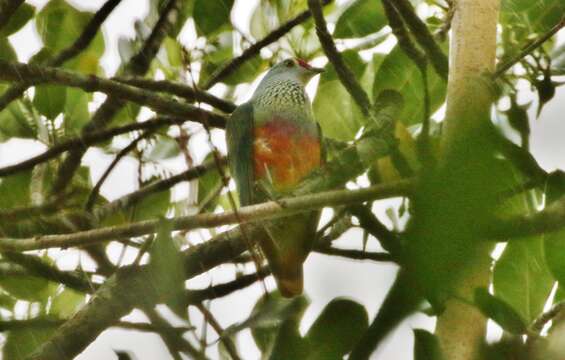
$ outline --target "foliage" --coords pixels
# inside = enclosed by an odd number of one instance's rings
[[[225,227],[210,228],[209,233],[196,231],[190,217],[178,222],[169,218],[200,214],[213,221],[215,213],[231,211],[238,201],[223,165],[223,130],[211,128],[206,115],[178,120],[179,113],[163,111],[153,114],[148,95],[159,94],[157,101],[176,101],[228,117],[217,98],[232,107],[248,99],[254,81],[276,62],[291,55],[326,66],[312,94],[312,110],[324,133],[328,170],[314,176],[348,180],[347,188],[357,187],[367,179],[375,186],[418,177],[417,189],[404,194],[403,205],[386,211],[396,226],[392,232],[376,218],[357,217],[366,237],[360,242],[341,235],[354,226],[344,203],[333,207],[336,218],[322,231],[316,250],[359,260],[367,242],[381,241],[385,250],[400,249],[405,252],[384,254],[415,274],[409,287],[417,303],[427,299],[437,316],[450,298],[471,253],[488,241],[507,242],[492,263],[492,278],[487,288],[476,289],[472,298],[456,299],[473,305],[504,330],[503,340],[485,347],[485,358],[508,359],[531,342],[534,354],[556,354],[563,322],[558,316],[541,338],[531,329],[549,304],[565,300],[565,232],[562,218],[551,233],[533,226],[530,234],[492,235],[493,224],[536,218],[543,209],[564,209],[565,177],[560,169],[550,173],[538,165],[530,148],[530,125],[555,98],[565,74],[565,45],[552,37],[522,57],[491,84],[497,89],[488,132],[462,135],[466,149],[441,172],[430,171],[442,158],[440,122],[448,85],[429,59],[423,69],[394,37],[382,1],[362,0],[326,4],[323,12],[346,67],[373,103],[389,90],[404,103],[389,124],[375,121],[387,117],[377,105],[366,116],[344,83],[338,67],[327,59],[311,17],[302,15],[309,8],[307,0],[261,0],[249,13],[249,21],[242,29],[235,9],[245,0],[151,1],[148,15],[132,24],[134,36],[117,38],[117,49],[110,50],[112,36],[96,27],[90,37],[83,33],[101,14],[79,8],[76,1],[50,0],[41,9],[24,2],[0,28],[0,61],[23,61],[16,35],[33,25],[43,46],[27,62],[44,68],[81,45],[81,50],[57,64],[72,79],[70,87],[50,78],[0,82],[0,220],[0,328],[5,332],[4,359],[25,359],[56,333],[60,322],[87,308],[100,289],[109,289],[132,272],[146,275],[147,298],[124,286],[126,294],[102,299],[118,307],[130,301],[145,312],[173,354],[203,355],[211,343],[200,331],[183,332],[204,326],[188,310],[199,309],[218,336],[218,352],[227,359],[240,349],[237,345],[248,329],[263,359],[342,359],[373,331],[365,306],[350,298],[333,298],[305,331],[305,314],[312,309],[307,295],[287,300],[275,291],[247,302],[256,304],[246,319],[223,328],[211,317],[217,304],[237,297],[229,294],[263,280],[262,255],[231,247],[229,256],[220,252]],[[498,49],[499,64],[509,62],[523,51],[524,46],[563,21],[564,0],[502,0]],[[73,234],[122,225],[104,242],[71,244],[77,267],[61,271],[57,258],[47,251],[30,252],[24,257],[11,257],[5,241],[45,239],[44,235]],[[428,29],[444,58],[449,54],[449,41],[441,34],[449,25],[451,1],[409,0]],[[129,101],[113,87],[93,94],[90,88],[75,87],[77,73],[99,84],[98,77],[116,80],[111,85],[146,80],[129,86],[144,92],[137,102]],[[46,158],[33,165],[10,170],[12,146],[26,140],[40,146]],[[444,359],[436,336],[418,328],[414,332],[414,359]],[[205,289],[194,289],[190,278],[226,262],[225,272],[235,269],[235,280]],[[101,136],[105,130],[140,124],[154,114],[159,119],[175,115],[178,123]],[[184,323],[182,329],[148,315],[156,303],[166,304]],[[136,168],[136,184],[125,184],[115,173],[122,160]],[[387,327],[375,330],[387,334],[411,309],[393,308]],[[116,74],[108,74],[101,58],[114,50],[120,56]],[[408,39],[419,52],[424,50],[406,17],[401,13]],[[176,175],[183,169],[193,167],[201,161],[212,166],[189,176]],[[86,150],[98,157],[117,160],[115,164],[80,160]],[[95,262],[94,270],[85,271],[77,253],[86,253]],[[431,116],[429,144],[422,141],[426,110]],[[123,245],[126,256],[110,260],[106,254]],[[113,202],[105,188],[119,189],[124,196]],[[158,226],[132,235],[119,229],[147,229],[158,218]],[[529,103],[524,85],[528,84],[539,99]],[[341,236],[348,249],[336,248],[331,242]],[[70,180],[61,192],[54,190],[63,177]],[[75,145],[51,155],[70,140]],[[101,138],[89,144],[85,139],[95,134]],[[106,168],[111,175],[97,185]],[[93,194],[97,197],[92,207],[85,206]],[[74,168],[67,163],[78,155],[78,162]],[[375,200],[362,199],[371,210]],[[350,166],[363,171],[349,174]],[[199,259],[189,257],[198,251]]]

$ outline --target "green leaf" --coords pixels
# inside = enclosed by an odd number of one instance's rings
[[[86,25],[93,15],[93,13],[80,11],[72,6],[64,0],[51,0],[38,14],[35,19],[38,32],[45,46],[54,51],[59,51],[71,45],[80,35]],[[85,73],[96,73],[98,69],[98,59],[104,52],[105,48],[103,34],[99,31],[94,38],[90,45],[78,56],[66,63],[64,67],[79,71]]]
[[[315,117],[320,124],[324,136],[343,141],[348,141],[353,139],[361,126],[365,124],[366,120],[352,98],[339,80],[335,71],[331,65],[328,65],[325,71],[321,76],[317,91],[313,103],[313,109]],[[357,78],[361,77],[366,67],[366,65],[356,52],[347,51],[342,53],[345,61]]]
[[[170,200],[170,190],[166,190],[168,191],[157,192],[146,197],[138,203],[137,203],[132,211],[133,213],[133,219],[130,221],[140,221],[144,220],[153,219],[157,217],[164,217],[168,211]]]
[[[4,110],[0,112],[0,141],[5,141],[14,137],[21,138],[27,138],[36,139],[36,129],[33,127],[34,121],[27,112],[20,100],[16,100],[9,104]]]
[[[503,0],[501,4],[501,14],[500,18],[502,23],[506,29],[518,30],[525,37],[529,36],[532,32],[543,33],[558,23],[565,12],[565,3],[561,0]]]
[[[230,22],[230,15],[234,0],[195,0],[193,12],[193,15],[197,31],[202,35],[208,36],[219,33],[219,32],[227,29]]]
[[[4,36],[8,36],[20,30],[34,15],[35,11],[35,7],[27,3],[23,3],[17,8],[16,12],[12,15],[7,23],[0,32],[0,37]]]
[[[10,61],[17,61],[17,55],[14,49],[6,37],[4,37],[0,36],[0,58],[1,60]]]
[[[49,311],[49,314],[51,314],[58,318],[62,318],[64,319],[69,318],[77,312],[86,302],[86,298],[85,294],[67,288],[53,298]]]
[[[56,117],[64,110],[67,92],[65,87],[57,85],[40,85],[35,87],[35,93],[33,103],[36,109],[43,115],[50,119],[54,119]]]
[[[177,247],[171,236],[172,226],[167,220],[163,219],[160,224],[157,236],[152,246],[150,256],[151,282],[150,286],[163,296],[170,308],[180,316],[184,318],[186,313],[184,306],[185,275],[183,257],[180,251]]]
[[[353,38],[366,36],[366,35],[377,32],[387,25],[387,21],[381,1],[367,0],[355,0],[339,18],[336,24],[334,35],[335,38]]]
[[[436,336],[423,329],[413,329],[414,337],[414,360],[443,360],[443,356],[441,350],[439,342]]]
[[[26,206],[30,204],[31,170],[21,172],[1,178],[0,181],[0,208],[9,209],[9,208]]]
[[[364,307],[358,303],[347,299],[333,299],[325,308],[306,334],[306,340],[310,342],[312,352],[309,359],[320,359],[341,358],[350,351],[353,347],[360,339],[368,327],[368,315]]]
[[[375,76],[373,84],[373,97],[377,96],[382,91],[386,89],[391,89],[400,92],[404,99],[408,99],[411,101],[406,101],[399,118],[407,126],[422,122],[423,117],[424,107],[424,91],[421,74],[418,68],[410,58],[401,50],[397,45],[384,59]],[[429,65],[427,69],[428,79],[428,85],[430,97],[430,110],[432,114],[442,105],[445,99],[446,89],[446,83]]]
[[[22,360],[27,359],[29,355],[43,343],[51,337],[57,328],[57,325],[52,324],[39,327],[31,327],[8,331],[6,339],[3,348],[3,358],[11,360]]]
[[[71,136],[75,135],[79,135],[82,128],[90,119],[88,108],[88,104],[90,100],[90,95],[78,89],[70,88],[66,88],[66,100],[64,108],[64,121],[65,135]]]
[[[302,359],[310,359],[310,348],[309,343],[302,338],[298,330],[298,324],[292,321],[286,320],[279,328],[276,339],[270,352],[268,359],[273,360]],[[324,359],[331,360],[330,358],[326,358]]]
[[[20,276],[16,277],[0,277],[0,287],[18,299],[23,300],[31,301],[46,302],[47,298],[51,295],[52,290],[49,285],[49,281],[43,278],[28,276]]]
[[[553,285],[553,279],[546,265],[543,252],[543,240],[539,237],[528,238],[517,241],[509,241],[501,257],[496,263],[494,268],[493,279],[494,292],[497,297],[511,306],[527,323],[531,323],[542,311],[545,303]]]
[[[261,297],[255,305],[249,317],[244,321],[238,324],[232,325],[225,330],[226,335],[234,334],[246,328],[251,328],[251,332],[257,346],[264,352],[268,351],[274,343],[279,328],[284,321],[291,319],[296,323],[299,322],[305,310],[309,303],[306,297],[302,296],[289,299],[283,297],[277,292],[273,292],[265,296]]]
[[[479,288],[475,290],[474,297],[475,304],[484,315],[490,318],[498,324],[505,330],[513,334],[519,335],[527,333],[527,324],[519,314],[507,303],[493,296],[484,288]]]
[[[216,193],[218,189],[222,186],[223,182],[219,172],[215,167],[213,170],[209,171],[202,176],[199,177],[198,182],[198,204],[201,205],[205,202],[207,203],[203,210],[212,211],[216,208],[219,198]],[[204,161],[208,161],[213,159],[213,154],[209,154]],[[209,199],[216,194],[216,198],[213,200]]]

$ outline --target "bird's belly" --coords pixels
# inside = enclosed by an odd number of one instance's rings
[[[256,127],[254,131],[254,174],[256,180],[265,179],[272,183],[273,188],[278,191],[285,191],[290,190],[312,171],[321,165],[321,156],[320,141],[318,135],[302,130],[299,124],[288,121],[272,121],[260,126]]]

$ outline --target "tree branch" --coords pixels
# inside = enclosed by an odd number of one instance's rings
[[[62,50],[51,59],[46,62],[46,65],[54,67],[60,66],[80,53],[90,44],[104,21],[121,1],[122,0],[108,0],[94,15],[87,24],[75,42],[68,47]],[[5,91],[0,98],[0,111],[4,109],[7,105],[21,96],[30,85],[20,83],[16,83]]]
[[[410,192],[412,185],[411,181],[404,180],[393,183],[378,185],[358,190],[337,190],[291,198],[285,198],[260,204],[242,207],[236,212],[232,211],[216,214],[210,213],[179,217],[170,219],[172,230],[192,230],[198,228],[208,228],[242,222],[251,222],[287,216],[300,212],[317,209],[326,206],[332,206],[350,204],[369,200],[373,200],[406,195]],[[155,232],[159,227],[161,220],[148,220],[125,225],[114,226],[60,235],[45,235],[24,239],[0,238],[0,250],[5,251],[24,251],[60,247],[84,246],[119,238],[139,236]]]
[[[365,116],[371,115],[371,103],[367,95],[355,78],[354,74],[351,71],[346,65],[336,47],[332,37],[328,32],[326,22],[324,18],[321,5],[320,0],[308,0],[308,4],[316,25],[316,30],[318,37],[326,55],[333,66],[341,82],[355,101]]]
[[[196,101],[205,103],[215,107],[220,110],[227,113],[231,113],[237,107],[233,103],[217,97],[209,93],[186,85],[181,83],[163,80],[159,81],[135,77],[115,77],[113,80],[126,84],[153,91],[163,92],[184,98],[188,101]]]
[[[311,15],[310,11],[307,10],[299,14],[294,18],[283,24],[262,39],[258,41],[245,50],[243,53],[226,64],[217,69],[210,77],[203,87],[204,89],[208,89],[234,72],[247,61],[259,54],[262,49],[277,41],[295,27],[309,19]],[[332,2],[332,0],[323,0],[323,4],[326,5]]]
[[[189,120],[185,118],[160,116],[153,119],[142,122],[138,122],[119,127],[112,128],[90,133],[86,133],[78,137],[65,140],[36,156],[13,165],[10,165],[0,168],[0,177],[10,175],[21,171],[30,169],[37,165],[55,157],[67,151],[82,148],[86,148],[97,143],[103,142],[108,140],[115,136],[134,131],[152,131],[164,126],[173,125],[180,125]]]
[[[88,76],[65,70],[37,65],[31,65],[20,63],[14,63],[0,60],[0,80],[9,81],[20,81],[30,85],[35,85],[49,83],[79,88],[88,92],[103,92],[114,98],[131,101],[143,106],[147,106],[157,112],[175,116],[185,117],[201,123],[206,122],[215,127],[224,127],[226,120],[225,116],[204,110],[146,90],[111,80],[102,78],[92,75]]]

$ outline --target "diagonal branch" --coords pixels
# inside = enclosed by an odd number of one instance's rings
[[[371,112],[371,103],[367,95],[355,78],[351,70],[348,68],[336,47],[332,37],[328,32],[326,22],[322,10],[320,0],[308,0],[308,4],[316,25],[316,31],[321,44],[326,55],[333,66],[341,82],[355,101],[365,116],[368,116]]]
[[[247,61],[259,54],[262,49],[277,41],[281,38],[296,26],[301,24],[310,18],[311,12],[308,10],[299,14],[294,18],[283,24],[262,39],[258,41],[245,50],[243,53],[218,69],[213,73],[203,87],[204,89],[208,89],[217,83],[221,81],[234,72]],[[323,5],[327,5],[334,0],[323,0]]]
[[[8,62],[0,59],[0,80],[9,81],[22,81],[30,85],[45,84],[45,83],[62,85],[79,88],[88,92],[103,92],[114,98],[131,101],[143,106],[147,106],[157,112],[175,116],[185,117],[201,123],[206,122],[215,127],[224,127],[226,120],[225,116],[204,110],[188,104],[183,103],[167,97],[113,80],[105,79],[92,75],[84,75],[74,72],[45,66]]]

